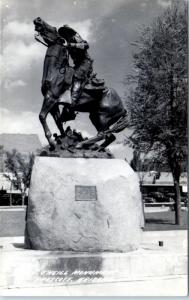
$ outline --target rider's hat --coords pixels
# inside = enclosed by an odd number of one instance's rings
[[[64,25],[58,29],[58,33],[64,38],[70,37],[74,36],[77,32],[73,29],[67,25]]]

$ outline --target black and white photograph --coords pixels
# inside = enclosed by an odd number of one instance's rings
[[[187,187],[188,61],[188,0],[0,0],[0,116],[1,120],[0,131],[0,296],[172,296],[188,296],[188,192]]]

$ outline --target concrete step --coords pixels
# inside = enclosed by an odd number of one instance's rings
[[[21,249],[14,251],[5,251],[1,247],[1,254],[0,263],[1,267],[0,276],[0,286],[5,288],[26,287],[54,286],[63,285],[81,284],[129,281],[146,280],[155,277],[179,275],[187,275],[187,254],[183,252],[176,252],[154,247],[153,249],[147,249],[141,248],[135,251],[127,253],[74,253],[58,251],[41,251]],[[19,248],[19,245],[14,246]]]
[[[111,296],[111,297],[116,296],[167,296],[172,297],[179,296],[187,296],[188,292],[187,286],[188,280],[187,276],[180,275],[176,276],[156,277],[135,281],[113,282],[106,283],[86,284],[65,285],[59,286],[32,287],[16,288],[10,288],[8,289],[0,288],[0,295],[3,296],[53,296],[53,297],[58,296]]]
[[[2,295],[11,289],[15,290],[28,291],[32,289],[36,291],[39,289],[43,290],[46,288],[56,288],[60,292],[63,287],[85,286],[84,291],[90,286],[106,284],[112,284],[118,286],[123,282],[128,286],[133,286],[132,295],[138,295],[134,287],[134,283],[136,283],[136,287],[142,285],[141,281],[146,288],[151,281],[158,284],[162,283],[165,277],[165,286],[168,278],[170,282],[179,282],[180,290],[182,295],[186,291],[187,281],[187,231],[156,231],[152,232],[143,232],[141,246],[138,250],[126,253],[112,253],[108,252],[96,253],[84,253],[56,251],[50,251],[28,250],[24,248],[24,237],[6,237],[0,238],[0,294]],[[159,247],[159,241],[163,241],[163,247]],[[161,295],[167,295],[163,288]],[[181,285],[185,287],[182,292]],[[12,292],[7,292],[8,296]]]

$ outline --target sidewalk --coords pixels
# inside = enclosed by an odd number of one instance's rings
[[[149,279],[150,280],[140,281],[114,282],[110,283],[94,284],[76,285],[43,287],[37,288],[26,288],[4,289],[0,290],[0,295],[3,296],[187,296],[187,276],[179,276],[161,277]]]

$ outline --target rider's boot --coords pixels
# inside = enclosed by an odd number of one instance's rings
[[[71,105],[67,106],[67,105],[64,106],[62,114],[61,119],[64,123],[64,121],[74,120],[76,116],[75,109],[75,105],[76,105],[81,94],[81,88],[82,86],[81,81],[77,80],[74,80],[71,91],[71,97],[72,101]]]
[[[71,108],[74,109],[75,105],[77,105],[79,99],[82,91],[82,82],[78,80],[75,79],[72,86],[71,93],[71,100],[72,98]]]

